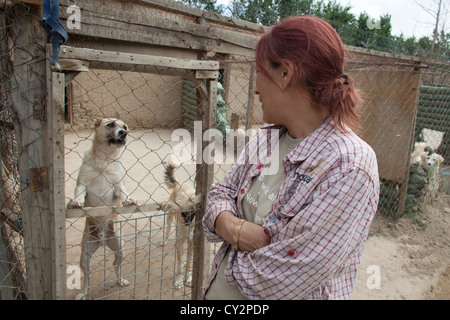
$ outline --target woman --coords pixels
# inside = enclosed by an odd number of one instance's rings
[[[327,22],[314,17],[304,16],[285,19],[266,32],[257,43],[255,52],[257,73],[255,92],[261,100],[265,125],[247,145],[238,162],[227,174],[223,182],[213,184],[207,199],[207,210],[203,219],[206,236],[209,241],[224,241],[213,262],[210,276],[204,291],[206,299],[350,299],[364,242],[377,207],[379,192],[379,182],[376,157],[372,149],[349,128],[358,128],[360,98],[351,77],[344,74],[344,46],[338,34]]]

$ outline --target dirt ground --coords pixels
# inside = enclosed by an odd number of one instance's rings
[[[442,194],[428,206],[420,218],[421,224],[411,218],[404,218],[394,221],[381,217],[376,217],[372,225],[369,237],[366,243],[352,299],[356,300],[441,299],[450,299],[450,195]],[[93,277],[91,283],[91,294],[93,298],[124,299],[190,299],[190,288],[174,289],[173,282],[175,267],[173,242],[163,242],[164,213],[140,213],[132,216],[121,217],[120,226],[125,258],[122,274],[131,282],[131,286],[121,290],[114,282],[114,273],[111,267],[113,256],[106,251],[98,250],[92,262]],[[163,183],[163,161],[167,161],[167,156],[172,148],[177,142],[171,141],[171,129],[143,130],[132,132],[124,156],[124,164],[128,173],[126,185],[133,198],[138,200],[139,204],[166,200],[169,194]],[[76,132],[66,132],[65,139],[66,203],[72,196],[83,153],[90,145],[90,131]],[[67,220],[67,265],[78,265],[81,250],[79,245],[84,225],[84,218]],[[195,176],[195,163],[176,173],[182,182]],[[231,165],[226,164],[215,169],[215,179],[221,179]],[[72,300],[80,290],[68,290],[67,298]]]
[[[440,194],[438,198],[433,201],[417,219],[404,217],[394,221],[381,217],[377,217],[372,225],[369,237],[366,243],[360,267],[357,276],[357,280],[352,298],[356,300],[413,300],[426,299],[450,300],[450,195]],[[379,271],[380,277],[379,287],[374,285],[375,270]]]

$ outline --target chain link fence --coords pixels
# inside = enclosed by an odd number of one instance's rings
[[[214,68],[198,73],[193,60],[183,61],[184,66],[176,65],[177,59],[172,58],[173,65],[158,66],[150,63],[136,63],[140,55],[115,54],[129,60],[112,63],[109,51],[83,51],[84,61],[66,46],[61,52],[61,65],[64,71],[64,82],[56,92],[46,73],[46,36],[40,28],[38,9],[13,1],[14,5],[1,8],[1,98],[0,113],[2,178],[1,183],[1,212],[0,273],[1,299],[20,299],[44,297],[49,285],[63,286],[62,298],[73,299],[82,291],[84,277],[88,277],[87,296],[92,299],[191,299],[195,296],[207,274],[211,258],[219,245],[208,244],[203,237],[200,220],[203,207],[195,201],[196,217],[190,225],[182,214],[190,210],[179,204],[174,211],[165,210],[173,191],[165,182],[165,173],[174,153],[185,159],[174,173],[177,182],[194,187],[198,196],[205,192],[213,181],[221,181],[233,164],[247,137],[263,125],[261,105],[254,93],[255,81],[255,63],[253,57],[209,52],[204,63],[218,63]],[[349,48],[346,72],[353,77],[364,98],[361,135],[374,149],[378,156],[381,184],[379,215],[393,217],[408,209],[411,189],[410,161],[415,142],[422,141],[445,159],[440,170],[448,163],[448,112],[449,64],[432,64],[413,57]],[[118,160],[125,174],[121,181],[137,205],[63,209],[64,215],[62,244],[54,240],[59,230],[46,222],[48,209],[45,198],[60,191],[64,207],[74,198],[79,174],[85,154],[95,141],[94,126],[98,118],[119,119],[127,125],[128,137]],[[43,185],[49,179],[45,168],[52,172],[53,166],[45,167],[48,150],[39,147],[44,141],[57,139],[40,129],[40,125],[51,120],[45,113],[45,96],[39,93],[44,92],[51,97],[60,94],[63,102],[58,116],[64,120],[61,158],[63,170],[61,190]],[[119,241],[122,257],[118,273],[115,267],[116,251],[104,244],[90,255],[90,262],[85,276],[81,271],[80,265],[86,218],[103,216],[116,213],[118,219],[94,227],[113,228],[115,232],[111,237]],[[44,256],[44,250],[57,252],[64,272],[56,278],[43,272],[53,262]],[[204,156],[212,145],[216,156],[222,153],[221,161],[206,162]],[[427,187],[425,193],[437,194],[440,190]],[[205,135],[206,130],[216,129],[212,137]],[[97,240],[91,239],[83,244],[94,246]],[[128,283],[126,287],[117,283],[123,277]],[[231,133],[237,133],[236,138],[226,139]],[[178,223],[168,223],[174,215]],[[427,186],[432,181],[426,177]]]

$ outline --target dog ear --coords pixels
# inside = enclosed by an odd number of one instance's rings
[[[443,163],[445,159],[440,155],[438,155],[437,160],[437,161],[439,165]]]
[[[98,128],[101,124],[103,120],[103,118],[99,117],[95,120],[94,127],[94,129]]]

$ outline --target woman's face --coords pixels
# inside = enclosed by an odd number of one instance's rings
[[[282,116],[283,106],[281,105],[282,83],[282,75],[281,68],[273,68],[266,58],[264,67],[269,73],[272,78],[271,78],[262,70],[256,65],[256,81],[255,94],[257,94],[262,105],[263,115],[263,119],[266,123],[277,124],[282,124]]]

